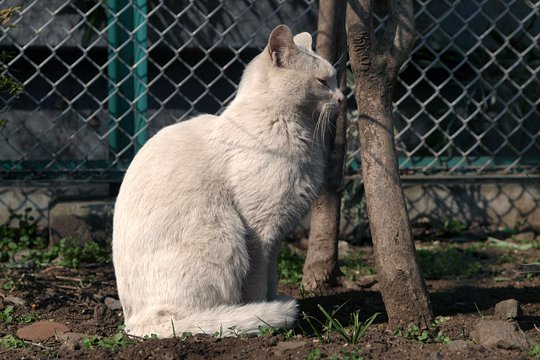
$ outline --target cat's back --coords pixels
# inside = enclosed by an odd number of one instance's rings
[[[212,115],[202,115],[195,118],[163,128],[141,148],[131,163],[124,177],[116,203],[117,212],[121,214],[123,209],[132,216],[135,210],[141,208],[138,204],[145,204],[145,211],[154,204],[158,206],[174,199],[176,194],[182,193],[191,188],[196,188],[202,179],[209,176],[209,163],[212,157],[208,152],[208,136],[217,117]]]

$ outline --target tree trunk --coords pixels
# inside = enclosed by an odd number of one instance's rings
[[[399,69],[408,55],[414,43],[414,13],[412,0],[387,0],[389,18],[385,25],[383,34],[375,38],[373,26],[373,0],[350,0],[347,9],[346,18],[347,38],[351,65],[355,79],[355,92],[359,113],[359,135],[361,146],[362,169],[370,228],[373,241],[375,259],[379,283],[391,327],[404,327],[412,323],[418,324],[423,328],[430,328],[433,320],[433,312],[425,283],[416,259],[415,247],[398,171],[398,166],[393,133],[393,111],[392,96]]]
[[[307,255],[303,270],[302,284],[305,290],[310,291],[335,286],[339,271],[337,264],[338,256],[337,241],[338,243],[341,200],[341,193],[346,136],[345,114],[346,105],[344,101],[334,124],[330,130],[334,130],[336,135],[325,137],[331,140],[325,146],[330,151],[326,172],[326,184],[318,199],[311,205],[311,221]],[[345,51],[345,30],[344,25],[346,0],[326,0],[319,3],[318,32],[316,50],[319,55],[332,62]],[[338,71],[338,82],[344,91],[345,79],[343,71]]]

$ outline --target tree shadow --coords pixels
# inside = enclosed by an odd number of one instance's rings
[[[439,290],[430,292],[431,301],[434,309],[435,316],[455,316],[461,314],[477,314],[479,318],[488,315],[492,315],[492,309],[498,302],[509,299],[516,299],[522,304],[540,304],[540,286],[534,286],[517,288],[511,285],[499,287],[482,287],[471,285],[460,285],[449,289]],[[324,317],[318,308],[320,304],[328,313],[342,306],[340,310],[335,314],[335,318],[343,324],[349,324],[350,314],[359,309],[360,318],[363,322],[375,313],[379,313],[373,324],[388,322],[388,319],[380,291],[350,291],[341,293],[317,295],[300,300],[300,308],[303,313],[324,323]],[[524,314],[517,319],[523,331],[533,329],[535,324],[540,324],[540,316]],[[309,333],[311,329],[304,316],[301,315],[298,322],[300,328]]]

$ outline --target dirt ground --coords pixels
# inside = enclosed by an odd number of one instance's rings
[[[105,298],[117,299],[113,269],[111,265],[81,265],[78,269],[50,266],[33,269],[16,268],[14,264],[5,265],[0,282],[0,314],[13,305],[9,321],[0,318],[0,359],[265,359],[529,359],[539,356],[534,350],[508,349],[478,345],[471,339],[470,332],[480,320],[493,318],[495,304],[506,299],[517,299],[523,311],[516,321],[535,345],[540,344],[540,331],[535,327],[540,326],[540,275],[522,272],[521,264],[538,262],[538,249],[534,241],[525,246],[519,241],[489,244],[488,239],[474,242],[451,239],[439,243],[419,242],[416,246],[424,251],[424,265],[431,272],[427,281],[438,324],[437,334],[423,338],[406,331],[399,334],[388,329],[382,299],[377,286],[376,275],[364,275],[374,261],[370,246],[355,247],[347,246],[345,258],[361,261],[362,267],[350,262],[346,264],[355,270],[347,272],[345,286],[316,294],[305,294],[295,282],[280,287],[281,292],[299,299],[302,312],[324,323],[324,318],[317,306],[321,305],[329,311],[343,305],[335,316],[341,323],[348,323],[349,314],[360,309],[360,319],[365,320],[375,313],[381,313],[356,344],[348,343],[336,332],[318,338],[302,314],[294,332],[283,332],[252,337],[216,337],[211,335],[179,336],[174,339],[133,340],[118,334],[122,319],[122,310],[113,310],[105,304]],[[72,333],[82,334],[87,340],[67,341],[54,336],[44,341],[18,341],[16,331],[37,320],[52,320],[66,325]],[[437,272],[435,260],[457,255],[449,260],[463,270],[472,270],[446,276]],[[429,255],[432,249],[444,249],[433,256]],[[24,304],[12,304],[14,298],[23,300]],[[443,251],[449,243],[453,249],[451,253]]]

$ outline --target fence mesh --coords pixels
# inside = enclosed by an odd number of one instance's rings
[[[283,22],[296,31],[316,31],[317,3],[313,1],[276,1],[232,0],[228,1],[64,0],[37,1],[3,0],[0,8],[18,7],[18,12],[2,25],[0,36],[4,75],[21,83],[23,90],[19,95],[1,93],[0,124],[0,172],[2,180],[24,179],[116,181],[120,179],[135,151],[160,128],[203,112],[218,113],[234,95],[245,64],[262,49],[272,28]],[[420,0],[416,2],[417,43],[400,76],[396,93],[396,138],[401,170],[406,173],[496,173],[536,172],[540,163],[540,81],[538,77],[540,59],[538,6],[526,0],[486,0],[482,1]],[[352,148],[347,163],[353,172],[358,166],[357,149]]]

